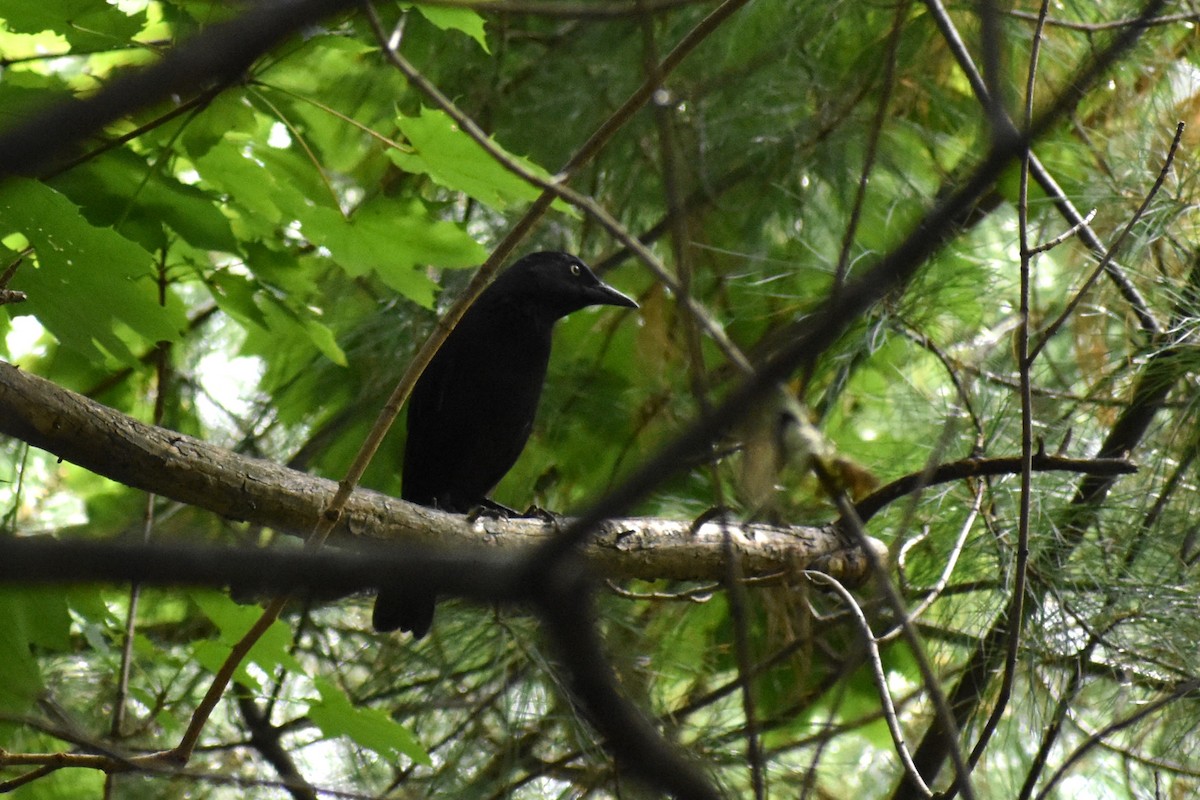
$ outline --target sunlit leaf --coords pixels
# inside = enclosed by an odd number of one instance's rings
[[[39,0],[39,2],[19,3],[5,8],[3,15],[6,26],[11,30],[30,33],[53,31],[62,35],[74,46],[83,49],[112,48],[138,33],[144,23],[145,11],[114,13],[110,5],[89,0]]]
[[[417,117],[401,116],[396,122],[413,149],[411,153],[393,149],[388,151],[388,155],[396,165],[408,171],[425,174],[441,185],[464,193],[501,211],[514,203],[532,201],[542,191],[500,164],[443,112],[424,108]],[[511,161],[544,180],[550,180],[550,173],[527,159],[506,153]]]
[[[442,30],[454,30],[464,33],[474,39],[485,52],[491,53],[487,43],[484,28],[484,19],[474,10],[467,8],[447,6],[436,6],[417,4],[416,9],[430,22]]]
[[[210,643],[212,650],[204,650],[205,665],[210,667],[228,654],[230,647],[238,642],[262,615],[262,609],[254,605],[240,605],[234,602],[226,595],[213,592],[194,592],[189,596],[218,629],[219,635],[216,641]],[[252,647],[246,659],[271,672],[280,667],[292,672],[302,674],[304,669],[289,651],[292,641],[292,633],[288,625],[279,620],[275,620]],[[219,655],[219,659],[212,656]]]
[[[456,224],[432,218],[420,203],[395,203],[381,198],[358,208],[349,219],[336,210],[324,207],[314,207],[303,217],[302,230],[308,238],[329,250],[335,262],[353,276],[362,276],[374,273],[391,288],[426,308],[432,304],[435,286],[423,270],[428,267],[465,267],[480,264],[487,253]]]
[[[64,344],[82,351],[108,356],[128,364],[137,360],[131,344],[148,348],[160,341],[176,341],[186,324],[182,304],[170,293],[166,305],[159,304],[151,270],[153,259],[149,253],[110,229],[90,225],[70,201],[45,185],[26,179],[11,179],[0,186],[0,228],[5,234],[20,233],[33,245],[39,266],[25,265],[11,284],[29,294],[19,313],[31,313]]]
[[[320,701],[309,705],[308,715],[327,737],[346,736],[357,744],[390,759],[402,755],[419,764],[430,765],[433,761],[408,728],[391,719],[388,715],[378,709],[353,706],[345,694],[327,680],[318,679],[314,681],[320,695]]]

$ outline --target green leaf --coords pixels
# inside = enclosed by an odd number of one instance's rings
[[[378,197],[357,209],[348,220],[336,208],[312,207],[302,218],[302,231],[309,240],[329,250],[335,262],[354,278],[373,272],[391,288],[426,308],[432,305],[436,285],[418,267],[465,267],[477,265],[486,257],[486,251],[459,226],[453,223],[432,218],[418,201],[404,203]]]
[[[265,231],[270,232],[282,219],[281,207],[299,207],[302,203],[301,195],[280,171],[267,168],[254,156],[232,142],[227,142],[229,146],[215,147],[195,160],[195,166],[206,184],[213,186],[230,197],[239,208],[247,211],[252,224],[265,227]]]
[[[46,76],[33,73],[15,73],[10,70],[4,74],[4,81],[0,83],[0,123],[5,128],[18,124],[32,114],[54,102],[70,102],[71,94],[58,76]]]
[[[60,587],[27,587],[15,588],[10,586],[0,589],[0,596],[10,601],[13,612],[19,619],[24,633],[30,643],[49,650],[64,651],[70,648],[70,618],[64,593]]]
[[[39,182],[13,177],[0,187],[0,236],[21,233],[36,250],[37,268],[25,264],[18,272],[10,287],[27,292],[29,299],[19,309],[36,317],[62,344],[86,355],[110,356],[125,364],[135,364],[138,358],[130,347],[147,348],[161,341],[176,341],[188,324],[182,305],[171,293],[165,306],[159,304],[151,270],[152,258],[148,252],[111,229],[93,226],[66,197]]]
[[[239,94],[226,91],[211,100],[203,113],[192,118],[180,137],[180,141],[188,155],[193,161],[209,153],[231,132],[246,132],[255,130],[257,123],[253,110]],[[236,148],[225,148],[231,154],[236,154]]]
[[[269,327],[267,320],[256,301],[257,287],[249,278],[226,271],[219,271],[212,274],[209,278],[213,298],[224,312],[228,314],[243,325],[256,325],[265,329]]]
[[[231,651],[229,646],[213,640],[204,640],[193,643],[190,647],[190,659],[214,675],[220,671]],[[239,663],[234,673],[234,680],[260,693],[264,688],[260,679],[246,669],[249,658]]]
[[[503,167],[475,141],[460,129],[452,119],[442,111],[423,109],[417,117],[400,116],[396,122],[415,152],[409,153],[393,149],[388,151],[389,158],[399,167],[410,172],[425,174],[442,186],[463,193],[497,210],[504,210],[514,203],[533,201],[541,191]],[[504,152],[509,158],[531,173],[548,180],[551,174],[530,160]]]
[[[376,42],[367,43],[344,35],[317,34],[297,45],[297,57],[305,65],[301,70],[286,61],[267,67],[260,76],[272,86],[302,95],[317,93],[339,87],[355,86],[358,81],[368,82],[373,78],[378,79],[379,75],[363,74],[365,66],[378,58],[378,46]],[[356,93],[352,93],[338,100],[352,100]]]
[[[303,336],[323,355],[336,365],[345,367],[348,362],[345,354],[338,344],[332,330],[306,311],[296,311],[272,295],[266,294],[267,304],[264,309],[268,328],[283,336]]]
[[[121,234],[135,239],[145,248],[158,249],[168,243],[162,228],[169,228],[198,249],[238,253],[238,243],[231,231],[229,221],[219,208],[219,196],[199,188],[184,184],[146,162],[144,158],[128,150],[120,149],[92,161],[84,168],[74,169],[54,179],[52,185],[79,205],[90,222],[99,226],[116,226]]]
[[[339,345],[333,332],[328,326],[320,322],[311,316],[301,316],[296,318],[296,322],[311,342],[325,357],[338,366],[345,367],[349,364],[346,355]]]
[[[353,706],[345,694],[327,680],[315,678],[314,683],[321,697],[320,701],[310,705],[308,715],[327,737],[346,736],[357,744],[390,759],[402,755],[421,765],[432,765],[432,759],[410,730],[378,709]]]
[[[476,12],[468,8],[441,6],[429,6],[419,4],[415,6],[418,12],[436,27],[442,30],[455,30],[463,33],[475,40],[486,53],[491,53],[487,43],[484,28],[484,19]]]
[[[261,616],[262,609],[254,605],[238,605],[222,593],[197,591],[190,594],[192,600],[219,630],[218,640],[199,643],[196,648],[196,656],[206,668],[214,669],[214,663],[218,668],[232,648]],[[296,674],[304,674],[304,668],[289,652],[292,641],[292,633],[288,625],[276,619],[252,647],[238,673],[253,685],[257,684],[244,670],[245,663],[252,662],[269,672],[281,667]]]
[[[245,265],[263,285],[282,292],[293,302],[307,302],[310,298],[322,296],[316,280],[321,269],[312,263],[313,259],[303,260],[294,249],[276,249],[272,246],[251,242],[245,244]]]
[[[30,646],[45,642],[60,643],[66,636],[65,626],[66,618],[65,605],[59,599],[58,608],[42,609],[39,602],[46,599],[46,590],[5,587],[0,592],[0,710],[25,712],[43,689],[40,670]]]
[[[104,0],[38,0],[38,2],[14,3],[6,4],[3,15],[6,26],[14,32],[33,33],[52,31],[65,37],[75,49],[103,49],[122,44],[140,31],[144,23],[145,10],[128,15]]]
[[[306,308],[294,309],[284,300],[267,291],[255,280],[223,271],[212,274],[209,281],[213,297],[222,310],[247,330],[252,326],[285,340],[292,341],[297,337],[308,340],[321,354],[339,366],[345,366],[348,362],[332,331],[313,316],[313,312]]]
[[[78,585],[58,588],[55,593],[63,597],[68,608],[87,621],[101,625],[115,624],[117,618],[108,607],[98,587],[91,585]]]

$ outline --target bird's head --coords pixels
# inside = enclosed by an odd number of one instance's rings
[[[609,305],[637,308],[638,304],[631,298],[601,281],[581,259],[567,253],[552,251],[531,253],[518,260],[496,280],[491,289],[510,297],[520,297],[524,302],[555,319],[592,305]]]

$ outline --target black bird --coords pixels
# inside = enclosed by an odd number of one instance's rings
[[[495,280],[472,305],[432,359],[413,389],[408,411],[401,498],[449,512],[466,513],[491,502],[486,497],[517,460],[531,433],[548,365],[554,322],[575,311],[592,305],[612,305],[636,308],[638,303],[599,280],[584,262],[572,255],[559,252],[537,252],[521,258]],[[380,590],[373,613],[373,626],[378,631],[404,630],[421,639],[431,626],[436,596],[426,590],[400,586]]]

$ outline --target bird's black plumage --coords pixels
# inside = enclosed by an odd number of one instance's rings
[[[467,311],[416,383],[409,403],[401,495],[404,500],[463,514],[485,503],[488,494],[514,464],[530,436],[549,361],[553,326],[558,319],[592,304],[638,307],[633,300],[600,281],[580,259],[562,252],[539,252],[522,257],[496,279]],[[435,596],[416,588],[399,586],[380,590],[372,621],[377,631],[407,630],[420,639],[432,623]]]

